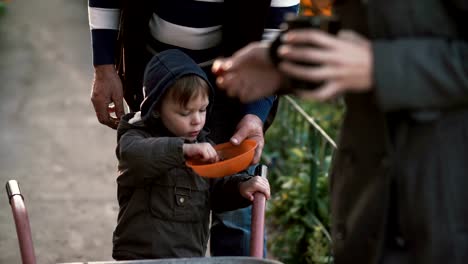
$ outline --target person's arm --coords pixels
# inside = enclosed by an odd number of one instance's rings
[[[419,38],[417,39],[398,39],[391,41],[374,41],[372,47],[374,58],[374,72],[373,76],[378,103],[384,111],[390,111],[403,109],[416,110],[426,110],[455,107],[468,104],[468,41],[431,38]]]
[[[302,98],[314,100],[325,101],[345,93],[360,93],[374,91],[377,102],[383,111],[395,111],[399,110],[422,111],[456,107],[462,105],[467,106],[468,99],[468,42],[464,40],[455,40],[442,37],[422,38],[400,38],[389,40],[378,40],[370,41],[353,32],[343,31],[338,34],[338,38],[316,30],[296,30],[285,34],[285,44],[278,49],[279,56],[284,59],[279,65],[280,71],[289,76],[310,82],[324,81],[323,85],[314,90],[297,92]],[[312,67],[296,64],[287,61],[297,61],[320,64]],[[308,48],[296,48],[297,44],[311,43]]]
[[[252,178],[253,177],[245,173],[241,173],[234,175],[216,179],[212,179],[211,194],[211,209],[215,212],[219,213],[220,212],[229,211],[249,206],[252,202],[240,194],[240,184]]]
[[[299,9],[299,0],[272,0],[268,11],[268,15],[266,20],[262,41],[269,42],[273,40],[280,32],[280,26],[283,22],[286,14],[291,13],[297,14]],[[244,114],[252,114],[258,116],[263,123],[266,120],[275,99],[277,98],[274,96],[270,96],[268,97],[262,98],[254,102],[247,103],[244,108]]]
[[[257,116],[262,122],[263,123],[266,119],[275,100],[276,100],[276,96],[269,96],[260,99],[254,102],[246,104],[243,107],[244,115],[248,115],[249,114]]]
[[[141,185],[147,180],[163,175],[171,168],[184,166],[185,162],[183,151],[184,139],[177,137],[149,137],[144,131],[137,129],[128,130],[128,131],[120,137],[117,151],[117,155],[119,159],[119,169],[130,170],[138,173],[132,173],[132,178],[120,177],[119,184],[129,186]]]
[[[257,100],[266,96],[270,96],[277,93],[282,87],[286,86],[287,79],[270,60],[269,53],[270,44],[262,42],[255,42],[248,45],[235,53],[230,58],[218,59],[214,62],[212,69],[213,73],[217,75],[216,82],[218,87],[226,91],[229,96],[238,97],[241,102],[251,102]]]
[[[88,0],[88,14],[92,45],[93,63],[95,69],[92,94],[91,99],[99,122],[115,129],[121,116],[124,114],[122,85],[121,81],[117,74],[115,67],[115,52],[119,27],[120,11],[120,1],[100,0]],[[109,108],[109,103],[114,103],[115,109]],[[108,112],[115,112],[116,118],[112,117]]]
[[[285,18],[285,15],[291,13],[298,14],[299,8],[299,0],[272,0],[268,11],[268,15],[266,21],[263,35],[261,40],[269,42],[273,41],[280,32],[280,27],[283,22]]]
[[[100,0],[88,0],[88,13],[89,25],[91,33],[91,37],[93,57],[93,65],[115,65],[115,54],[116,42],[119,30],[120,8],[120,1]]]
[[[212,187],[212,209],[216,212],[228,211],[249,206],[254,199],[254,193],[259,192],[264,194],[266,199],[270,199],[270,188],[268,180],[259,176],[251,176],[247,174],[237,174],[232,176],[226,177],[216,180],[214,185]]]
[[[270,95],[271,96],[259,98],[258,100],[243,105],[243,112],[244,116],[237,126],[237,129],[230,141],[235,144],[240,144],[244,139],[249,138],[255,140],[258,144],[252,164],[259,163],[264,144],[263,129],[263,124],[271,110],[274,100],[276,100],[276,96]],[[272,0],[268,13],[263,37],[266,42],[268,38],[272,38],[279,32],[279,27],[283,20],[286,13],[297,13],[299,5],[299,0]]]

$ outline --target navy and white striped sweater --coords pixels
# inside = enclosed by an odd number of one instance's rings
[[[149,23],[152,40],[148,45],[148,49],[154,53],[170,48],[178,48],[183,50],[198,63],[207,63],[220,55],[221,34],[222,28],[221,24],[223,11],[223,0],[170,0],[156,2],[155,11]],[[93,65],[114,64],[114,50],[119,27],[120,7],[120,0],[89,0],[89,23],[92,35],[93,53]],[[299,0],[272,0],[263,39],[272,39],[277,32],[285,14],[290,12],[297,13],[299,6]]]

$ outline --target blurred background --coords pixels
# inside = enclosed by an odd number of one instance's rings
[[[116,221],[117,207],[115,189],[116,162],[114,152],[116,142],[114,131],[99,124],[89,98],[93,74],[91,59],[86,0],[54,0],[26,1],[1,1],[0,14],[0,183],[2,187],[0,194],[0,263],[21,263],[18,241],[12,214],[4,187],[9,178],[18,180],[25,199],[38,263],[49,263],[94,260],[110,260],[112,231]]]

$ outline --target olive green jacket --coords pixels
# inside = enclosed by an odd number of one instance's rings
[[[357,30],[372,39],[375,92],[367,94],[350,94],[346,96],[346,112],[339,139],[339,147],[334,158],[331,176],[332,227],[335,264],[355,263],[364,264],[391,263],[387,257],[393,254],[388,248],[397,233],[389,231],[389,224],[401,233],[398,243],[403,249],[397,263],[428,264],[435,263],[467,263],[468,259],[468,43],[468,1],[464,0],[336,0],[335,9],[343,21],[343,27]]]

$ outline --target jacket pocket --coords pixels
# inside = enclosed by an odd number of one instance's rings
[[[160,219],[173,221],[176,222],[198,222],[206,220],[209,213],[209,195],[208,188],[204,189],[197,189],[196,186],[188,184],[178,183],[174,185],[164,185],[156,183],[152,185],[150,193],[150,200],[149,209],[152,216]]]

